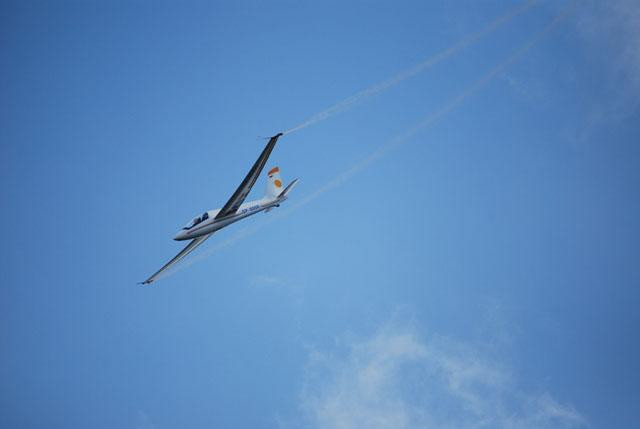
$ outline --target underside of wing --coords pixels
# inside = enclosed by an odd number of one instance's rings
[[[213,234],[213,233],[193,239],[181,252],[180,252],[173,258],[168,262],[161,268],[147,279],[140,284],[149,284],[156,280],[162,273],[176,264],[189,254]]]
[[[232,196],[214,218],[219,219],[235,213],[248,195],[264,167],[279,137],[283,135],[280,133],[271,138],[255,163],[240,185],[236,190]]]

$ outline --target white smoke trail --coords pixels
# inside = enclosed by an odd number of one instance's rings
[[[518,15],[526,11],[534,5],[539,0],[531,0],[522,4],[510,11],[495,19],[482,29],[468,36],[452,46],[430,57],[416,65],[403,71],[388,79],[363,90],[312,116],[302,123],[283,132],[283,135],[287,135],[324,120],[336,114],[344,111],[352,107],[356,104],[368,98],[381,93],[395,86],[403,81],[420,73],[448,58],[476,42],[484,36],[492,32]]]
[[[340,174],[287,210],[283,211],[283,216],[309,203],[330,190],[335,188],[360,171],[364,169],[391,150],[407,142],[417,133],[423,129],[434,124],[445,115],[457,107],[506,68],[510,64],[526,53],[530,49],[543,37],[563,20],[571,11],[575,3],[571,3],[571,6],[557,16],[539,32],[534,35],[531,39],[515,51],[511,55],[469,86],[461,93],[447,102],[444,106],[427,116],[423,120],[378,148],[360,161]]]
[[[572,1],[569,6],[542,29],[500,63],[494,67],[459,94],[451,99],[439,109],[426,116],[423,120],[378,148],[358,162],[298,202],[269,216],[268,220],[241,230],[223,242],[210,248],[173,269],[169,270],[159,278],[167,277],[197,262],[206,258],[220,250],[254,234],[267,225],[288,216],[295,211],[308,204],[327,192],[339,186],[353,176],[367,167],[390,151],[408,142],[418,132],[436,123],[444,116],[450,112],[485,85],[512,63],[522,56],[571,13],[578,1]]]

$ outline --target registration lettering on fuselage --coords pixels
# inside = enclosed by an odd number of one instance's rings
[[[240,214],[244,214],[251,211],[254,211],[260,208],[260,206],[259,205],[255,205],[248,208],[243,209],[240,213]]]

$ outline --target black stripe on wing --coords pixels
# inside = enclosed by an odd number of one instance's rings
[[[250,192],[266,163],[279,137],[284,134],[280,133],[271,138],[247,175],[231,197],[215,217],[215,219],[219,219],[234,213],[238,210],[240,206],[244,201]]]

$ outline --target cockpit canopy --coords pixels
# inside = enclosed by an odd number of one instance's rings
[[[209,215],[207,211],[200,216],[196,217],[192,220],[186,225],[181,229],[185,230],[189,230],[190,229],[209,218]]]

